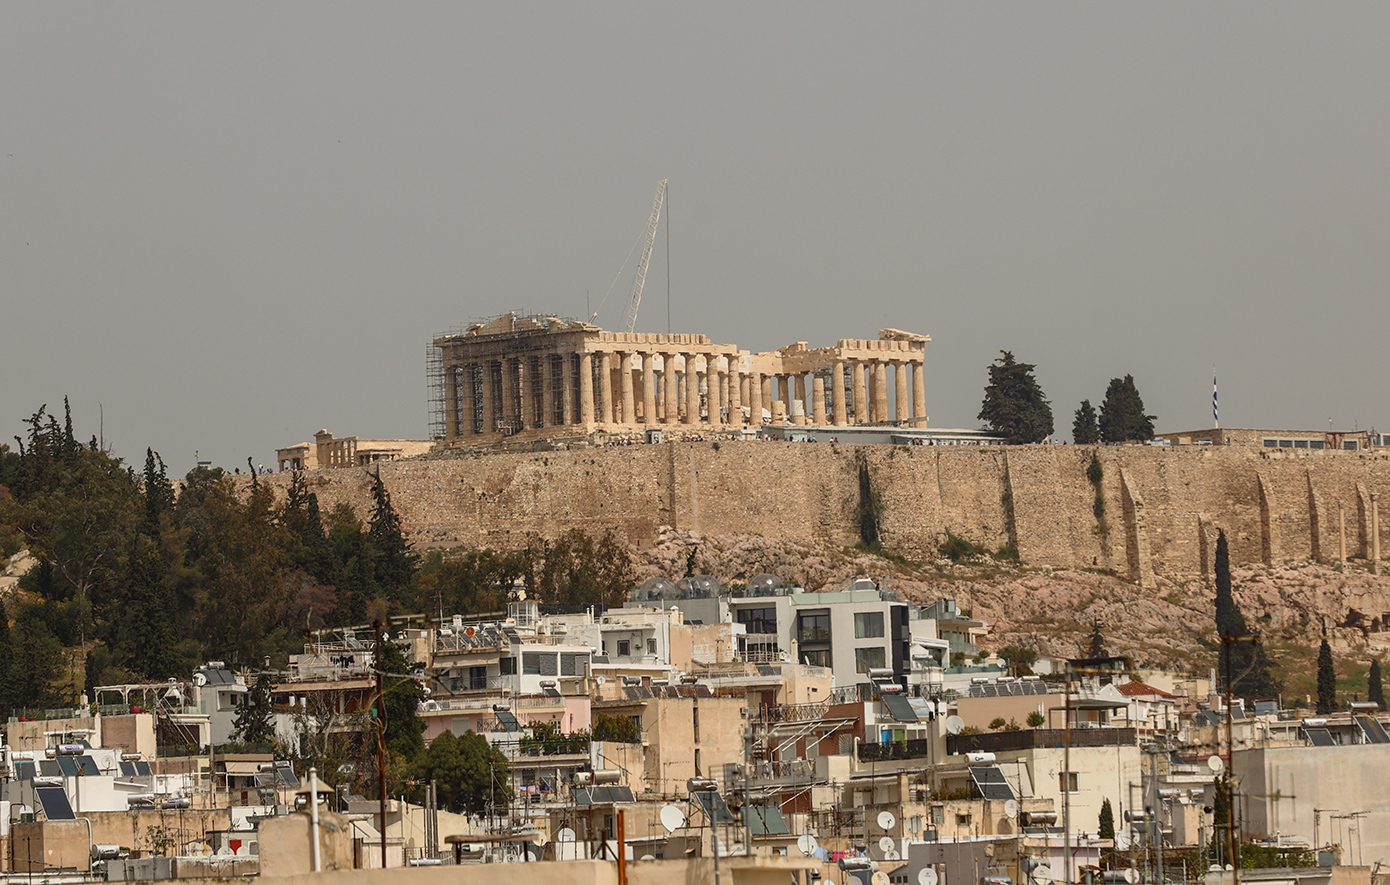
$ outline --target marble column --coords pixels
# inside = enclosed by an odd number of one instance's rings
[[[496,430],[493,418],[493,410],[494,394],[492,380],[492,365],[490,361],[486,361],[481,364],[482,374],[482,412],[483,420],[482,433],[489,434]]]
[[[826,422],[824,379],[818,374],[813,377],[812,386],[812,415],[813,423],[817,426],[825,426]]]
[[[657,392],[655,384],[654,354],[650,353],[642,353],[641,361],[643,376],[643,422],[647,425],[652,425],[656,423],[656,410]]]
[[[848,419],[848,411],[846,407],[845,386],[845,364],[843,360],[835,360],[832,367],[831,386],[833,425],[838,426],[846,426]]]
[[[730,423],[730,403],[731,399],[730,382],[730,377],[727,365],[720,368],[717,374],[719,385],[719,410],[715,419],[710,422],[724,425]]]
[[[887,367],[883,361],[876,360],[872,363],[873,379],[873,398],[871,404],[871,410],[874,422],[883,423],[888,421],[887,398]]]
[[[910,403],[908,385],[908,365],[906,361],[899,360],[895,362],[895,404],[896,420],[905,424],[910,417]]]
[[[679,422],[679,398],[678,378],[674,353],[665,353],[663,357],[663,378],[664,400],[663,423],[668,424],[675,424]]]
[[[764,398],[762,374],[752,370],[748,376],[748,386],[749,422],[755,428],[761,426],[763,418]]]
[[[793,376],[792,385],[793,395],[796,402],[796,407],[788,411],[795,416],[793,423],[803,425],[807,423],[805,376],[799,373]]]
[[[458,368],[450,364],[445,364],[443,371],[444,395],[444,435],[445,441],[449,441],[460,434],[461,424],[458,397],[458,380],[460,373]]]
[[[555,425],[555,392],[556,388],[555,369],[555,362],[553,354],[548,354],[541,357],[542,419],[540,427],[549,427]]]
[[[523,430],[534,426],[534,403],[531,387],[531,368],[529,355],[518,358],[517,364],[516,381],[518,386],[519,400],[518,406],[519,410],[517,429]]]
[[[696,354],[692,352],[685,355],[685,405],[684,424],[691,425],[699,423],[700,415],[699,377]]]
[[[869,416],[865,376],[867,365],[863,360],[855,360],[851,365],[853,393],[854,424],[868,424]]]
[[[743,378],[740,369],[738,355],[729,356],[729,413],[728,424],[733,427],[742,427],[744,423],[742,408],[743,396]]]
[[[598,382],[595,415],[598,422],[602,424],[609,424],[614,422],[613,413],[612,354],[608,352],[599,352],[595,361],[598,371]]]
[[[920,428],[927,426],[924,368],[924,361],[913,361],[913,425]]]
[[[595,414],[593,376],[593,353],[588,351],[580,351],[579,356],[579,423],[586,426],[594,424]]]
[[[621,389],[621,422],[630,425],[636,424],[634,384],[631,354],[625,352],[619,354],[619,365]]]
[[[501,400],[501,409],[503,425],[509,429],[517,422],[514,358],[505,358],[500,362],[501,370],[501,383],[499,393]]]

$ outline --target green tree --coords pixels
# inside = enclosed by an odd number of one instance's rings
[[[599,712],[594,715],[591,732],[591,737],[593,741],[635,744],[641,742],[641,732],[637,724],[632,718],[625,716],[615,716]]]
[[[3,599],[0,599],[0,714],[7,717],[17,707],[15,688],[15,649],[12,642],[8,615]]]
[[[414,674],[420,668],[409,665],[402,647],[386,639],[382,649],[382,664],[384,671],[384,723],[387,749],[393,759],[399,762],[408,763],[414,760],[424,748],[423,734],[425,726],[419,715],[419,706],[425,697],[423,687]]]
[[[1155,416],[1145,415],[1144,406],[1131,374],[1122,379],[1116,378],[1111,379],[1099,412],[1098,427],[1100,437],[1104,442],[1116,443],[1132,441],[1146,441],[1153,438]]]
[[[1382,674],[1378,659],[1373,659],[1368,674],[1368,700],[1377,704],[1384,711],[1385,703],[1382,680]]]
[[[1115,822],[1113,809],[1109,799],[1105,797],[1100,810],[1098,824],[1098,837],[1103,840],[1115,840]]]
[[[1238,697],[1249,699],[1271,698],[1279,694],[1279,684],[1272,678],[1268,656],[1258,638],[1253,636],[1233,595],[1228,543],[1223,530],[1219,530],[1214,554],[1215,604],[1215,619],[1218,642],[1230,646],[1221,650],[1219,657],[1220,673],[1223,687],[1230,679],[1232,693]]]
[[[1082,401],[1079,407],[1074,414],[1073,427],[1073,442],[1078,445],[1091,445],[1100,441],[1100,434],[1097,421],[1097,414],[1088,399]]]
[[[273,742],[275,734],[272,705],[272,684],[269,674],[261,672],[257,677],[234,721],[234,734],[238,740],[250,744],[268,744]]]
[[[1336,685],[1336,678],[1331,649],[1327,639],[1324,635],[1320,645],[1317,664],[1317,700],[1316,711],[1318,715],[1326,715],[1335,712],[1337,708]]]
[[[996,717],[990,721],[988,726],[990,730],[997,731],[1006,727],[1007,723],[1003,717]]]
[[[1044,715],[1035,709],[1027,715],[1026,720],[1027,725],[1031,728],[1037,728],[1043,725],[1045,721]]]
[[[582,529],[573,529],[564,533],[553,542],[541,542],[529,548],[526,583],[533,596],[545,602],[573,607],[598,604],[608,607],[621,605],[636,580],[629,547],[611,530],[596,540]]]
[[[998,657],[1006,663],[1011,674],[1015,676],[1032,675],[1031,667],[1037,661],[1038,655],[1036,651],[1011,644],[1000,648],[997,652]]]
[[[373,504],[368,530],[374,555],[377,582],[385,591],[388,598],[398,605],[410,598],[420,560],[405,537],[401,520],[392,505],[390,496],[382,480],[379,468],[374,475],[372,488]]]
[[[1035,365],[1016,362],[1012,352],[1001,350],[1001,357],[988,367],[989,382],[986,387],[979,418],[991,432],[1003,436],[1011,444],[1037,443],[1046,440],[1053,431],[1053,417],[1051,407],[1034,375]]]

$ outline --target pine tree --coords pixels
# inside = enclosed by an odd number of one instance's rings
[[[1099,814],[1098,829],[1098,837],[1103,840],[1107,839],[1112,840],[1115,838],[1115,825],[1113,809],[1109,798],[1104,798]]]
[[[1078,445],[1091,445],[1100,441],[1096,412],[1088,400],[1083,400],[1074,414],[1073,429],[1073,442]]]
[[[1317,667],[1317,702],[1316,711],[1318,715],[1325,715],[1333,713],[1337,709],[1336,686],[1336,678],[1331,650],[1327,639],[1324,635],[1320,646]]]
[[[1111,378],[1099,412],[1098,428],[1101,439],[1106,442],[1115,443],[1134,441],[1147,441],[1154,436],[1153,416],[1144,414],[1144,405],[1131,375],[1126,375],[1123,379]]]
[[[1368,676],[1368,700],[1379,705],[1382,711],[1386,708],[1383,690],[1381,670],[1378,659],[1372,659]]]
[[[1037,443],[1046,440],[1053,431],[1053,417],[1051,407],[1034,375],[1035,365],[1016,362],[1011,352],[1001,351],[1001,357],[988,367],[989,380],[978,418],[985,422],[990,431],[1004,437],[1011,444]]]

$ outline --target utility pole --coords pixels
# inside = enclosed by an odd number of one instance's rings
[[[387,869],[386,810],[386,766],[384,688],[383,635],[382,623],[378,618],[373,624],[375,640],[376,700],[376,734],[377,738],[376,763],[378,779],[382,870]]]
[[[1239,860],[1237,854],[1236,813],[1235,794],[1233,765],[1234,759],[1232,704],[1232,686],[1233,678],[1230,649],[1235,638],[1228,633],[1222,636],[1222,650],[1226,681],[1225,687],[1227,762],[1225,770],[1228,805],[1227,841],[1228,849],[1228,857],[1232,870],[1232,885],[1240,885],[1239,870]]]

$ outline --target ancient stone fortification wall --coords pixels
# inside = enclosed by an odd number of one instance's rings
[[[800,542],[852,545],[858,541],[859,458],[866,464],[880,503],[884,546],[915,558],[931,559],[947,531],[993,549],[1012,542],[1026,564],[1065,567],[1107,567],[1144,584],[1159,575],[1189,575],[1210,571],[1217,528],[1229,535],[1233,563],[1338,559],[1338,501],[1344,506],[1348,556],[1370,553],[1371,493],[1390,492],[1390,455],[1333,451],[1289,453],[1222,447],[1013,447],[985,448],[903,447],[727,441],[684,443],[382,463],[380,472],[414,540],[421,546],[518,546],[531,535],[554,536],[570,528],[618,529],[640,546],[654,541],[660,525],[709,534],[747,533]],[[366,515],[370,506],[368,470],[344,469],[309,473],[309,481],[325,510],[344,500]],[[1098,484],[1086,476],[1093,457],[1102,466]],[[1103,519],[1096,516],[1097,486],[1103,503]]]

